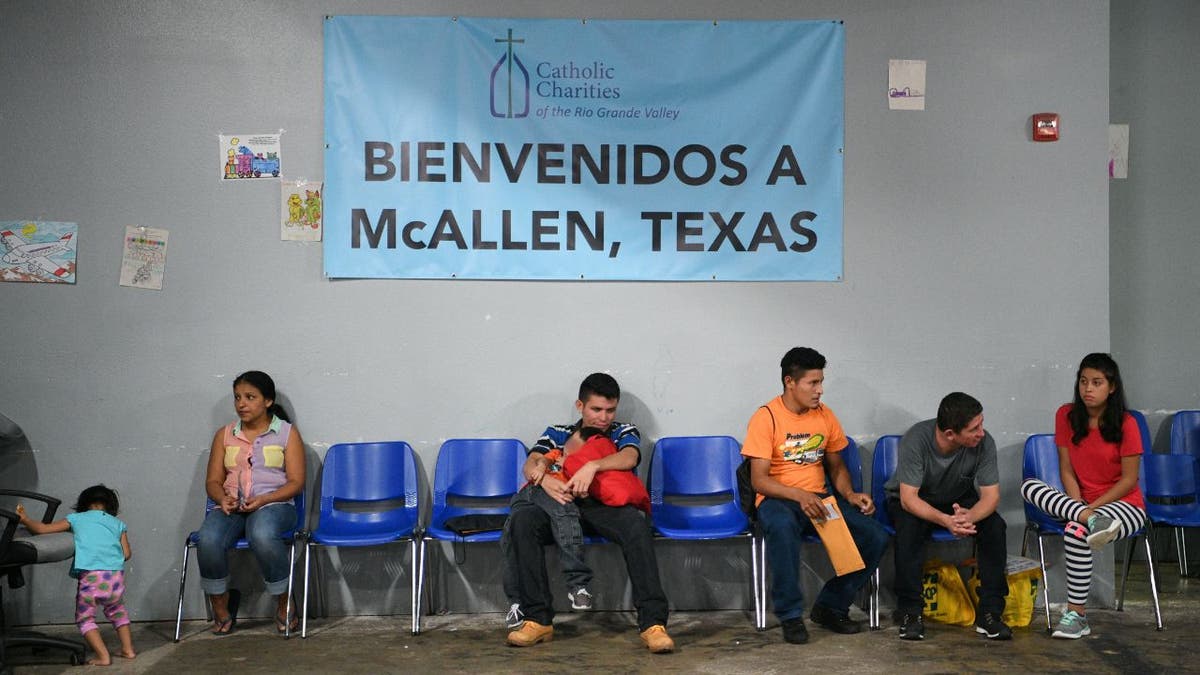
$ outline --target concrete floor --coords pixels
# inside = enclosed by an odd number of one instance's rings
[[[282,639],[268,620],[243,620],[235,634],[221,639],[209,635],[205,622],[187,622],[182,642],[172,643],[174,623],[154,622],[134,624],[135,661],[116,659],[110,673],[472,673],[536,672],[541,673],[753,673],[760,675],[807,670],[822,673],[852,672],[857,675],[894,672],[957,673],[1045,672],[1118,673],[1200,672],[1200,661],[1192,651],[1200,616],[1200,579],[1180,579],[1176,568],[1166,562],[1159,567],[1165,631],[1156,631],[1144,565],[1132,577],[1124,611],[1090,610],[1093,635],[1077,641],[1051,640],[1036,617],[1034,627],[1016,630],[1013,642],[988,642],[969,629],[927,623],[927,640],[915,643],[898,640],[897,629],[885,617],[882,631],[843,637],[810,625],[811,642],[801,646],[785,644],[772,617],[765,632],[754,630],[749,612],[690,612],[673,614],[669,628],[678,646],[674,655],[650,655],[641,645],[631,613],[615,612],[559,615],[553,642],[525,649],[507,648],[501,614],[428,616],[418,637],[408,633],[410,617],[341,617],[310,621],[308,639]],[[33,654],[25,650],[9,654],[17,674],[79,673],[58,653]],[[44,631],[71,636],[74,626],[48,626]],[[111,650],[117,641],[109,626],[101,626]]]

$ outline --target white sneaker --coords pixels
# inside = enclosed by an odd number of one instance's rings
[[[593,598],[589,591],[584,586],[568,594],[571,604],[572,609],[577,610],[591,610],[593,607]]]
[[[1088,527],[1089,533],[1086,538],[1087,542],[1092,549],[1098,549],[1118,538],[1121,523],[1116,520],[1100,514],[1095,514],[1088,520]]]
[[[1068,610],[1062,617],[1055,630],[1052,634],[1052,638],[1078,639],[1091,634],[1090,627],[1085,616],[1079,614],[1072,610]]]
[[[510,607],[505,620],[506,627],[513,630],[520,628],[524,622],[524,617],[522,612],[518,603],[513,603]]]

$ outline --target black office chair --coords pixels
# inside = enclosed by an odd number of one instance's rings
[[[13,590],[26,585],[21,569],[27,565],[63,561],[74,556],[74,541],[70,532],[34,535],[19,527],[19,520],[15,512],[0,508],[0,522],[4,528],[0,538],[0,673],[10,672],[8,652],[11,648],[32,647],[35,651],[50,648],[68,650],[72,666],[84,663],[85,648],[82,641],[55,637],[31,631],[9,631],[3,612],[3,581]],[[15,497],[21,500],[43,502],[46,506],[41,521],[51,523],[61,502],[55,498],[23,490],[0,489],[0,497]]]

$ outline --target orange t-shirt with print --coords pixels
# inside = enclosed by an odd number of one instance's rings
[[[783,485],[823,494],[826,489],[826,475],[823,462],[826,452],[842,452],[849,443],[837,418],[827,406],[822,405],[798,415],[790,411],[784,404],[780,395],[754,413],[750,420],[741,452],[742,456],[771,460],[769,475]],[[757,498],[758,503],[763,499],[761,493]]]

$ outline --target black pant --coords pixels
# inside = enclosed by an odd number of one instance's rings
[[[894,554],[895,560],[895,572],[894,591],[897,597],[897,607],[904,614],[919,614],[923,611],[922,576],[924,547],[936,525],[904,510],[898,499],[890,498],[887,507],[896,530]],[[976,524],[976,546],[980,582],[980,613],[993,612],[998,618],[1003,612],[1008,589],[1005,570],[1007,554],[1006,543],[1006,523],[998,513],[994,512]],[[930,504],[935,508],[948,514],[953,512],[953,504],[957,503],[964,508],[971,508],[980,498],[973,491],[947,504]]]
[[[669,605],[660,583],[650,524],[646,514],[632,506],[610,507],[588,498],[577,501],[585,534],[598,534],[621,547],[632,588],[632,594],[641,631],[657,624],[666,625]],[[531,504],[514,504],[507,525],[511,548],[506,564],[515,565],[520,605],[525,618],[549,626],[554,618],[553,601],[545,565],[544,545],[554,542],[550,518],[544,510]]]

